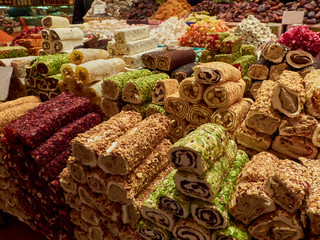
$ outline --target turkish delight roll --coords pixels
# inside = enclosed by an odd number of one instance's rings
[[[129,72],[123,73],[108,77],[108,78],[104,79],[103,83],[102,84],[102,92],[104,97],[111,100],[117,100],[121,98],[122,92],[123,89],[127,81],[144,77],[149,76],[152,74],[148,69],[143,69],[141,70],[137,70]]]
[[[78,188],[78,186],[76,182],[70,174],[69,170],[66,168],[64,168],[60,174],[59,176],[59,180],[61,185],[61,187],[64,191],[65,192],[73,195],[77,194]]]
[[[154,49],[157,47],[157,38],[153,37],[149,37],[151,38],[147,38],[134,41],[130,42],[122,43],[111,41],[108,42],[108,51],[110,54],[110,52],[114,55],[130,55],[149,50]]]
[[[260,132],[270,135],[277,131],[278,126],[279,126],[281,121],[281,117],[278,112],[273,109],[271,105],[271,101],[272,95],[277,85],[274,81],[263,81],[261,86],[257,93],[255,103],[253,103],[246,117],[245,122],[248,127]]]
[[[49,41],[50,39],[49,30],[47,30],[43,29],[42,31],[41,29],[41,35],[42,39]]]
[[[229,107],[233,104],[241,100],[245,91],[246,86],[245,82],[241,79],[239,81],[235,82],[231,81],[215,85],[212,85],[207,88],[206,89],[203,94],[203,99],[205,102],[210,108],[214,108]]]
[[[171,95],[177,92],[179,88],[179,84],[177,80],[175,79],[159,79],[155,84],[154,88],[152,92],[152,102],[155,104],[160,105],[164,105],[165,100],[167,96]]]
[[[136,79],[128,80],[123,89],[122,98],[123,101],[135,104],[139,104],[152,99],[152,90],[154,89],[155,85],[158,80],[165,79],[169,78],[167,74],[162,73]]]
[[[172,71],[172,70],[187,64],[195,62],[196,56],[195,51],[194,53],[193,49],[189,49],[187,50],[178,50],[168,51],[162,54],[157,56],[156,61],[156,65],[157,69],[167,71]]]
[[[128,68],[137,69],[141,68],[142,66],[142,57],[143,55],[151,52],[159,51],[162,49],[160,48],[156,48],[154,49],[153,49],[138,53],[129,55],[123,55],[122,58],[125,61]]]
[[[279,111],[287,116],[292,118],[298,116],[302,110],[305,102],[306,96],[305,89],[303,85],[303,80],[298,73],[291,71],[284,71],[281,75],[277,81],[277,86],[274,91],[272,98],[272,104],[273,108]]]
[[[272,65],[270,68],[269,78],[267,78],[273,81],[277,81],[282,73],[286,70],[290,70],[290,68],[288,64],[286,63],[279,63],[281,64]]]
[[[183,80],[191,76],[193,73],[194,72],[193,69],[197,64],[198,63],[191,63],[184,65],[172,71],[171,76],[172,78],[177,79],[179,83]]]
[[[248,68],[247,75],[251,78],[257,80],[264,80],[268,79],[270,64],[266,59],[262,58],[260,58],[257,62],[253,64]]]
[[[189,105],[188,101],[185,100],[180,97],[179,92],[177,92],[173,94],[165,97],[164,107],[167,112],[173,115],[180,117],[181,119],[185,119],[189,109]]]
[[[320,68],[319,70],[315,70],[306,75],[304,79],[305,88],[306,94],[306,102],[305,106],[306,108],[306,112],[310,115],[314,116],[318,118],[320,117],[320,89],[319,85],[320,83]]]
[[[43,18],[42,18],[41,22],[42,24],[45,29],[58,28],[68,28],[69,26],[69,20],[67,18],[55,16],[48,16]]]
[[[226,239],[239,240],[250,240],[251,238],[251,236],[248,231],[246,227],[239,223],[233,222],[225,228],[214,231],[213,232],[211,236],[211,240],[222,240]]]
[[[168,116],[172,121],[172,126],[169,132],[169,136],[172,141],[175,142],[182,138],[186,127],[187,127],[188,123],[187,120],[183,119],[180,118],[174,115],[170,114]]]
[[[249,92],[252,96],[254,100],[255,99],[257,98],[258,91],[262,85],[263,81],[254,81],[251,85],[249,91]]]
[[[81,165],[73,156],[70,156],[67,162],[67,167],[70,174],[73,178],[76,181],[81,184],[85,184],[86,182],[86,176],[87,168],[85,165]]]
[[[263,58],[275,64],[277,64],[282,63],[286,56],[289,51],[289,49],[285,46],[277,42],[270,42],[263,48],[261,54]]]
[[[150,222],[146,220],[141,220],[138,226],[138,231],[141,236],[145,239],[152,240],[152,239],[165,240],[170,240],[171,238],[171,233],[163,229],[158,227]]]
[[[124,43],[130,42],[142,39],[149,38],[150,36],[150,27],[148,26],[138,26],[136,27],[130,28],[126,28],[115,30],[114,35],[115,42]]]
[[[68,63],[69,63],[69,59],[68,54],[57,54],[55,55],[47,55],[39,57],[34,64],[38,73],[44,76],[48,76],[53,75],[60,73],[60,69],[63,64]]]
[[[317,124],[316,128],[313,133],[312,136],[312,142],[316,147],[320,147],[320,124]]]
[[[211,117],[213,113],[213,110],[209,108],[206,104],[202,103],[197,103],[199,104],[195,104],[190,107],[186,117],[187,121],[188,121],[195,124],[200,125],[207,123],[208,123],[211,121]]]
[[[265,184],[264,188],[267,194],[279,205],[284,209],[290,213],[296,212],[301,206],[306,195],[309,191],[309,188],[312,182],[309,170],[305,167],[293,161],[289,160],[281,160],[276,169],[269,177]]]
[[[241,78],[241,72],[237,69],[231,65],[226,63],[220,62],[211,62],[199,65],[198,65],[193,68],[196,81],[205,84],[221,83],[229,81],[239,81]]]
[[[192,218],[187,218],[189,219],[181,219],[176,223],[174,228],[173,231],[173,236],[177,239],[188,239],[206,240],[210,240],[211,234],[210,230],[203,227],[197,224]]]
[[[200,199],[206,202],[212,203],[220,190],[224,179],[227,175],[236,157],[237,151],[237,145],[233,140],[229,140],[226,150],[225,154],[217,159],[209,169],[203,174],[199,176],[195,174],[184,172],[179,171],[175,174],[174,178],[175,184],[178,190],[182,193],[188,196]]]
[[[148,117],[152,115],[157,113],[161,113],[167,115],[167,114],[163,106],[156,105],[156,104],[151,103],[149,104],[148,105],[146,111],[146,117]]]
[[[183,80],[180,84],[179,88],[179,92],[180,96],[188,101],[188,102],[193,103],[197,103],[201,101],[203,97],[203,93],[205,89],[205,85],[202,84],[196,81],[194,77],[190,77]]]
[[[243,99],[227,108],[222,108],[218,109],[212,114],[211,118],[211,122],[214,123],[218,124],[224,127],[225,127],[226,130],[231,131],[235,131],[238,126],[242,123],[246,116],[253,102],[251,99],[247,98],[243,98]]]
[[[108,52],[104,50],[100,49],[92,49],[82,48],[84,49],[79,49],[73,50],[69,57],[71,62],[72,63],[78,65],[82,64],[83,63],[99,59],[108,59],[110,56]]]
[[[102,102],[101,106],[104,113],[107,117],[111,117],[116,115],[117,114],[121,112],[122,107],[123,103],[119,101],[114,101],[106,99],[105,98]]]
[[[49,32],[51,39],[51,40],[55,41],[56,40],[65,40],[80,39],[84,38],[84,36],[83,31],[79,28],[53,28],[55,29],[50,29]]]
[[[124,204],[128,203],[134,200],[135,196],[137,196],[156,176],[160,172],[168,165],[169,161],[168,154],[167,154],[171,146],[171,142],[167,139],[163,139],[145,159],[141,161],[140,165],[136,168],[135,168],[131,174],[125,177],[121,176],[116,176],[108,178],[108,189],[107,193],[110,200]]]
[[[230,218],[228,208],[230,202],[231,196],[236,186],[236,183],[239,175],[246,162],[248,162],[249,158],[247,154],[242,150],[238,150],[237,155],[232,167],[224,180],[221,188],[219,192],[213,202],[213,204],[209,204],[204,202],[200,200],[194,200],[191,205],[191,210],[193,219],[199,224],[207,228],[212,229],[217,229],[226,228],[230,222]]]
[[[214,163],[216,159],[223,155],[227,146],[228,142],[228,135],[226,131],[223,127],[216,124],[212,124],[208,123],[210,124],[205,124],[195,130],[184,138],[175,143],[172,147],[169,152],[169,157],[175,168],[180,170],[198,174],[200,175],[205,173]]]
[[[45,83],[47,87],[45,88],[41,88],[39,87],[40,90],[49,91],[56,91],[58,90],[58,86],[59,82],[61,82],[63,79],[61,74],[59,72],[59,74],[48,76],[43,80]]]
[[[271,148],[275,151],[295,159],[302,157],[313,159],[317,156],[318,150],[309,139],[303,137],[293,136],[283,136],[280,135],[276,136],[272,144]]]
[[[63,79],[67,84],[71,83],[72,80],[73,82],[75,75],[76,65],[71,63],[65,63],[67,64],[63,64],[60,69],[61,73],[61,75]]]
[[[218,49],[211,50],[205,49],[201,51],[201,55],[200,60],[201,63],[205,63],[214,61],[214,56],[218,54]]]
[[[302,69],[307,67],[313,65],[314,61],[313,55],[309,53],[300,49],[299,50],[291,51],[289,51],[286,57],[287,63],[292,67],[296,69]]]
[[[44,40],[41,42],[41,46],[44,51],[51,51],[49,52],[53,51],[53,42]]]
[[[93,169],[85,174],[86,176],[86,181],[88,185],[93,192],[104,194],[106,195],[107,193],[107,181],[106,181],[109,176],[110,175],[105,174],[101,169],[97,168],[93,168]]]
[[[126,175],[132,171],[140,162],[146,154],[150,154],[159,141],[160,141],[167,136],[171,126],[171,123],[169,118],[162,114],[154,114],[142,121],[143,122],[138,123],[136,127],[128,132],[122,137],[112,144],[99,158],[99,165],[105,172],[113,174]]]
[[[239,57],[239,58],[232,62],[232,65],[237,68],[241,71],[243,75],[247,74],[247,73],[249,66],[255,63],[257,59],[256,56],[252,55],[246,55]]]
[[[53,45],[52,50],[56,53],[60,53],[68,51],[73,50],[75,46],[80,45],[82,42],[83,41],[82,38],[80,39],[62,40],[53,41],[52,43]]]
[[[0,45],[0,59],[11,58],[21,57],[25,57],[28,56],[28,52],[27,48],[20,46],[7,46],[1,47]]]
[[[133,111],[138,113],[141,114],[141,115],[144,119],[146,115],[147,106],[151,103],[149,101],[147,102],[145,102],[141,104],[131,104],[127,103],[126,105],[122,107],[122,111]]]
[[[270,240],[275,239],[291,239],[293,240],[304,239],[304,234],[303,229],[301,225],[297,216],[289,213],[282,209],[278,208],[276,211],[264,215],[255,220],[248,228],[249,233],[255,238],[260,239]]]
[[[71,143],[72,144],[73,156],[80,162],[85,165],[96,166],[97,156],[104,151],[117,139],[121,136],[125,134],[129,129],[133,128],[136,124],[142,120],[140,114],[133,112],[123,112],[123,111],[106,121],[100,124],[84,133],[78,135]]]

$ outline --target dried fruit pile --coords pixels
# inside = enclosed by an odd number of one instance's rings
[[[103,120],[100,115],[90,112],[91,105],[89,100],[77,97],[72,94],[67,94],[63,93],[57,97],[46,102],[38,106],[7,125],[3,130],[4,135],[0,141],[4,150],[3,164],[15,183],[12,187],[16,194],[14,198],[25,211],[26,216],[31,227],[40,232],[49,239],[70,239],[73,235],[74,227],[70,220],[69,214],[70,210],[64,199],[62,188],[60,187],[59,174],[66,165],[67,160],[71,153],[70,141],[78,134],[84,132],[98,124]]]
[[[150,19],[157,20],[166,20],[170,18],[171,17],[176,16],[180,19],[184,17],[186,14],[192,10],[192,6],[185,0],[168,0],[158,8],[157,12],[152,15]]]
[[[308,24],[315,24],[320,23],[320,1],[306,0],[299,0],[295,2],[287,2],[285,6],[287,10],[298,11],[304,11],[305,13],[303,23]]]
[[[157,10],[159,6],[159,4],[154,0],[137,0],[139,1],[134,1],[127,12],[124,15],[125,18],[129,20],[142,20],[147,19],[153,15]]]
[[[212,1],[208,0],[204,0],[196,5],[191,11],[192,12],[200,12],[205,11],[211,16],[216,16],[220,14],[221,13],[225,12],[224,6],[220,4],[218,4]]]

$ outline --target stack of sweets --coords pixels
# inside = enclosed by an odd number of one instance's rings
[[[74,47],[82,44],[84,36],[83,31],[79,28],[69,28],[69,21],[67,18],[54,16],[47,16],[42,19],[42,24],[44,28],[41,32],[42,38],[42,42],[41,44],[42,48],[41,55],[46,55],[50,54],[63,53],[73,50]]]
[[[140,235],[147,239],[151,239],[152,236],[158,236],[158,239],[187,239],[190,235],[197,239],[203,239],[207,240],[219,238],[246,239],[250,239],[250,236],[241,224],[236,223],[229,218],[228,207],[232,193],[235,187],[238,176],[245,164],[249,159],[245,152],[237,149],[236,143],[232,140],[227,132],[223,127],[216,124],[209,123],[203,125],[196,130],[174,144],[169,151],[169,159],[177,170],[171,171],[167,176],[154,190],[142,205],[141,214],[143,218],[138,225]]]
[[[30,34],[30,38],[22,38],[17,40],[16,43],[19,45],[24,47],[28,49],[28,52],[30,56],[37,56],[39,55],[39,51],[43,48],[41,47],[42,41],[42,39],[41,34]]]
[[[16,193],[15,197],[19,203],[26,212],[26,216],[30,219],[31,227],[40,232],[49,239],[69,239],[73,236],[74,226],[70,221],[69,213],[70,209],[65,202],[62,189],[60,186],[59,175],[66,165],[71,152],[70,141],[80,133],[84,132],[102,122],[102,117],[95,113],[91,112],[91,104],[89,100],[77,97],[72,94],[62,94],[57,97],[39,105],[7,125],[3,129],[3,136],[1,140],[2,146],[4,150],[4,166],[14,180]]]
[[[28,56],[28,51],[25,47],[19,46],[6,46],[4,47],[0,47],[0,59],[11,58],[23,57]]]
[[[160,181],[167,172],[169,162],[168,153],[171,146],[170,141],[166,139],[170,126],[170,120],[162,114],[155,114],[143,120],[140,114],[130,111],[123,111],[86,132],[77,136],[72,142],[72,155],[68,160],[67,166],[60,175],[60,180],[66,201],[72,209],[70,214],[72,222],[77,226],[74,232],[76,239],[142,239],[136,232],[136,220],[140,217],[141,199],[137,198]]]

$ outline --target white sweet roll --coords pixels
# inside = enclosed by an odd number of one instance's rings
[[[45,29],[56,28],[65,28],[69,27],[69,20],[67,18],[55,16],[46,16],[48,17],[44,17],[41,21],[42,24]]]
[[[61,40],[53,41],[53,51],[57,53],[60,53],[72,50],[75,46],[80,45],[82,44],[83,40],[82,38],[78,39],[66,40],[59,41]]]
[[[157,47],[157,38],[147,38],[145,39],[139,40],[131,42],[126,43],[122,43],[114,42],[110,41],[108,44],[108,50],[110,45],[111,49],[112,54],[117,55],[129,55],[134,54],[153,49]]]
[[[107,59],[111,56],[110,55],[106,50],[100,49],[82,48],[84,49],[77,49],[73,50],[69,57],[71,62],[72,63],[78,65],[91,61],[99,59]]]
[[[84,34],[80,28],[58,28],[54,29],[50,29],[49,31],[51,40],[68,40],[84,38]]]
[[[157,49],[153,49],[146,51],[131,55],[125,55],[123,56],[123,60],[125,61],[128,68],[130,68],[137,69],[142,67],[142,59],[141,61],[142,55],[147,53],[161,50],[161,48],[155,48]]]
[[[41,44],[42,49],[45,51],[52,51],[53,49],[53,42],[45,40],[43,40]]]
[[[143,39],[151,37],[150,36],[150,27],[148,26],[140,26],[138,27],[131,28],[127,28],[116,30],[114,32],[114,37],[116,42],[121,43],[126,43],[134,41]]]

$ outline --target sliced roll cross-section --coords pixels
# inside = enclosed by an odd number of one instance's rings
[[[197,103],[201,101],[203,97],[203,93],[205,89],[205,85],[202,84],[196,81],[194,77],[184,79],[180,84],[179,91],[180,96],[188,101],[188,102],[193,103]]]
[[[154,88],[152,91],[152,102],[155,104],[160,105],[164,105],[166,97],[177,92],[179,88],[179,84],[177,80],[175,79],[161,79],[156,81]]]
[[[319,118],[320,114],[320,68],[319,70],[315,70],[306,75],[304,79],[306,94],[306,105],[305,103],[306,110],[308,114],[316,117]]]
[[[186,118],[188,121],[197,125],[201,125],[207,123],[208,123],[211,121],[211,117],[213,113],[213,110],[203,103],[198,103],[200,104],[195,104],[191,106],[188,113],[187,114]]]
[[[145,239],[150,240],[170,240],[171,238],[171,234],[170,232],[159,227],[146,220],[141,220],[138,226],[138,231],[141,236]]]
[[[42,24],[45,29],[56,28],[68,28],[69,26],[69,20],[67,18],[55,16],[46,16],[48,17],[44,17],[41,21]]]
[[[82,64],[83,63],[99,59],[108,59],[110,56],[108,52],[104,50],[100,49],[88,49],[82,48],[84,49],[79,49],[73,50],[69,57],[71,62],[72,63],[78,65]]]
[[[301,50],[289,51],[286,57],[287,63],[292,67],[296,69],[300,69],[313,65],[314,61],[313,55],[309,53],[300,49]]]
[[[167,96],[166,95],[164,106],[165,110],[169,113],[176,116],[180,117],[181,119],[185,119],[189,109],[190,105],[186,100],[180,97],[179,92],[177,92],[171,95]]]
[[[264,47],[261,53],[264,59],[265,58],[267,60],[276,64],[283,62],[284,58],[285,60],[286,55],[289,50],[287,47],[277,42],[270,42]]]
[[[180,219],[176,224],[173,230],[173,236],[177,239],[182,240],[186,239],[199,240],[210,240],[210,230],[198,225],[192,218],[187,218],[189,219]]]

